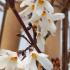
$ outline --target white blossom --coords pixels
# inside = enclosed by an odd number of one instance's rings
[[[4,67],[5,69],[6,70],[15,70],[17,67],[17,53],[9,50],[5,50],[4,49],[0,50],[0,64],[1,68]]]
[[[5,70],[16,70],[17,68],[17,56],[15,55],[11,55],[13,56],[9,56],[7,60],[8,60],[7,63]]]
[[[43,11],[44,10],[49,12],[52,13],[54,12],[54,10],[50,3],[48,1],[44,0],[36,0],[36,2],[32,2],[28,0],[23,1],[20,5],[20,7],[24,7],[27,3],[28,7],[24,10],[23,9],[20,13],[20,16],[24,15],[22,16],[27,15],[30,13],[33,13],[32,19],[34,16],[35,18],[34,17],[34,21],[36,17],[37,18],[40,17]]]
[[[5,4],[6,2],[6,0],[0,0],[0,2],[1,2]]]
[[[63,13],[54,13],[54,10],[53,7],[51,5],[47,0],[36,0],[36,2],[35,3],[33,3],[29,1],[30,3],[29,3],[29,6],[27,8],[20,12],[20,16],[27,16],[28,14],[32,13],[32,17],[29,20],[27,19],[28,22],[31,22],[33,24],[33,23],[36,23],[36,21],[38,21],[38,23],[41,29],[41,33],[43,37],[46,36],[48,32],[48,30],[52,35],[56,32],[56,25],[54,24],[54,21],[61,20],[64,18],[64,14]],[[26,1],[28,2],[28,0],[25,0],[25,3],[26,3]],[[21,4],[23,6],[23,4]],[[41,22],[40,19],[41,19]],[[24,2],[24,1],[23,1]],[[40,24],[41,23],[41,24]]]
[[[30,53],[31,54],[27,56],[22,62],[23,62],[22,65],[24,68],[24,70],[38,70],[37,66],[36,65],[36,60],[47,70],[52,70],[53,66],[50,60],[49,60],[47,55],[42,53],[38,53],[35,51],[34,51]]]

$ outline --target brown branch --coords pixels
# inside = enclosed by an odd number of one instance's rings
[[[37,52],[41,53],[40,49],[38,48],[35,42],[32,38],[32,37],[26,27],[24,23],[16,10],[14,4],[14,0],[7,0],[8,5],[9,5],[16,17],[20,23],[20,24],[23,28],[26,34],[31,42],[31,43],[33,46],[37,51]]]
[[[29,40],[23,35],[19,34],[17,34],[18,37],[22,37],[30,44],[31,44]]]
[[[64,11],[66,17],[65,18],[63,22],[63,40],[62,45],[63,43],[62,49],[63,47],[62,52],[62,70],[68,70],[68,58],[67,45],[67,38],[68,34],[67,36],[68,26],[68,13],[66,9]]]

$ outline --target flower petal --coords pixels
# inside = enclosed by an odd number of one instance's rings
[[[7,70],[16,70],[17,68],[17,61],[16,63],[8,61],[7,64],[6,68],[4,69]]]
[[[50,1],[45,1],[45,5],[46,11],[50,13],[54,13],[54,8],[52,6],[49,2]]]
[[[41,28],[41,33],[42,37],[45,37],[46,36],[48,32],[46,26],[47,28],[47,24],[46,19],[45,17],[42,17],[42,22],[39,23],[41,24],[39,24]]]
[[[48,55],[43,53],[39,53],[40,55],[41,56],[47,58],[48,58]]]
[[[24,70],[29,70],[31,61],[31,58],[29,54],[23,61],[22,60],[23,64]]]
[[[53,35],[56,31],[56,27],[54,23],[52,23],[47,26],[47,30]]]
[[[17,62],[17,60],[16,63],[14,62],[11,63],[9,60],[10,55],[11,57],[14,57],[16,55],[17,58],[17,55],[16,52],[14,52],[9,50],[4,50],[4,49],[2,49],[0,50],[0,65],[4,66],[4,67],[6,67],[6,70],[11,70],[11,67],[14,68]],[[14,69],[12,69],[12,70],[14,70]],[[13,64],[14,64],[14,67]],[[12,66],[13,66],[13,67]],[[10,68],[10,69],[9,69]]]
[[[45,7],[41,6],[36,6],[36,10],[35,8],[36,12],[35,13],[39,16],[43,15],[42,14],[43,8]]]
[[[5,68],[7,61],[7,57],[9,56],[5,55],[1,55],[0,53],[0,66],[4,66]]]
[[[20,12],[19,13],[19,14],[21,17],[29,15],[32,11],[30,7],[27,7],[26,9]]]
[[[37,62],[38,60],[40,64],[47,70],[52,70],[53,68],[53,66],[50,60],[44,56],[39,54],[38,59],[37,57]]]
[[[62,13],[57,13],[53,14],[50,14],[54,17],[52,19],[55,21],[64,19],[65,15]]]
[[[33,23],[39,20],[40,19],[40,15],[39,17],[34,11],[33,14],[30,20],[28,21]]]
[[[30,66],[30,70],[38,70],[37,66],[36,65],[36,61],[34,60],[32,60]]]
[[[24,0],[20,5],[21,9],[22,8],[27,5],[29,5],[31,2],[28,0]]]
[[[39,36],[38,38],[37,36],[37,45],[40,50],[42,51],[40,52],[45,52],[45,39],[44,41],[43,37]]]
[[[46,23],[46,31],[48,31],[53,35],[56,31],[56,25],[55,25],[53,20],[52,20],[50,16],[47,15],[44,19],[43,17],[43,22],[45,25]],[[45,23],[44,22],[45,20]]]

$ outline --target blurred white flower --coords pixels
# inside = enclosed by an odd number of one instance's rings
[[[36,13],[40,16],[42,14],[43,10],[47,11],[49,13],[53,13],[54,12],[54,8],[52,6],[49,2],[50,1],[44,0],[37,0],[35,5],[36,9],[35,7],[36,11]]]
[[[48,31],[53,35],[56,31],[56,26],[54,22],[55,21],[64,19],[65,15],[62,13],[54,13],[54,14],[46,12],[47,11],[43,11],[42,15],[41,16],[41,20],[38,21],[38,23],[36,22],[38,28],[40,28],[40,30],[42,37],[45,37],[47,35]]]
[[[17,54],[13,54],[9,56],[7,60],[7,64],[5,70],[16,70],[17,68]]]
[[[70,62],[68,65],[68,70],[70,70]]]
[[[63,20],[65,17],[66,16],[62,13],[55,13],[53,14],[48,14],[52,17],[53,21]]]
[[[54,22],[50,16],[49,17],[47,13],[46,15],[42,17],[42,23],[41,23],[43,26],[41,26],[41,30],[42,28],[45,32],[44,36],[45,35],[46,35],[48,31],[53,35],[56,31],[56,24],[55,26]],[[44,26],[44,28],[42,27]]]
[[[0,7],[0,11],[4,11],[4,9],[1,5]]]
[[[36,0],[36,2],[32,1],[34,2],[28,0],[24,0],[21,4],[20,6],[21,8],[25,6],[25,5],[29,5],[28,6],[27,8],[23,10],[19,13],[21,17],[23,15],[24,16],[29,14],[32,13],[32,19],[31,17],[30,22],[32,22],[32,20],[35,21],[39,19],[40,18],[43,11],[44,10],[50,13],[53,13],[54,11],[54,10],[50,3],[48,2],[50,1],[44,0]]]
[[[15,69],[17,66],[17,53],[9,50],[5,50],[3,49],[1,50],[0,51],[0,66],[5,68],[5,70],[15,70]]]
[[[20,12],[19,13],[20,16],[26,16],[33,12],[35,4],[34,6],[34,3],[31,3],[30,6],[29,6]]]
[[[38,53],[35,51],[34,51],[30,53],[31,54],[27,56],[22,62],[23,62],[22,65],[24,68],[24,70],[38,70],[37,66],[36,65],[36,60],[47,70],[52,70],[53,66],[50,60],[49,60],[47,55],[42,53]]]
[[[40,37],[37,37],[37,45],[41,52],[45,52],[45,41],[43,37],[42,36],[38,36]]]
[[[18,14],[23,18],[23,16],[29,17],[27,16],[32,13],[32,14],[31,18],[27,19],[27,21],[32,23],[34,26],[34,23],[37,27],[37,45],[39,49],[43,52],[44,52],[45,41],[44,38],[46,36],[48,32],[50,32],[52,36],[56,31],[56,26],[54,22],[54,21],[61,20],[65,17],[63,13],[54,13],[54,9],[49,2],[50,1],[44,0],[37,0],[34,2],[33,0],[32,2],[28,0],[26,0],[22,2],[20,6],[21,8],[25,6],[26,5],[28,5],[28,7],[27,7]],[[42,53],[38,53],[34,51],[30,53],[23,61],[23,63],[21,63],[21,66],[24,66],[24,70],[38,70],[36,64],[36,60],[47,70],[52,70],[53,66],[52,64],[49,60],[46,55]]]
[[[6,2],[6,0],[0,0],[0,3],[1,1],[4,5]]]
[[[5,55],[0,54],[0,69],[3,68],[7,67],[6,66],[7,60],[7,57],[9,56]]]
[[[64,17],[65,17],[63,13],[53,13],[55,14],[49,13],[44,11],[42,14],[42,23],[40,24],[41,26],[41,30],[42,28],[44,32],[45,30],[45,34],[43,35],[47,34],[47,30],[48,31],[53,35],[56,31],[56,26],[54,22],[55,21],[64,19]]]
[[[58,20],[62,20],[64,18],[64,14],[61,13],[49,14],[45,12],[42,13],[42,18],[40,22],[40,20],[33,23],[33,24],[37,26],[37,45],[39,49],[43,52],[44,52],[45,48],[45,42],[44,37],[47,35],[48,31],[53,35],[56,31],[56,24],[55,26],[54,21]],[[54,18],[55,18],[55,19],[54,20]]]
[[[4,11],[4,7],[2,6],[7,2],[4,0],[0,0],[0,11]]]
[[[51,5],[47,0],[36,0],[36,2],[34,3],[29,1],[29,0],[26,0],[22,2],[22,4],[20,5],[22,8],[26,4],[23,4],[23,3],[28,3],[28,7],[19,13],[20,14],[20,16],[26,16],[29,15],[30,13],[32,13],[32,17],[29,20],[26,21],[31,22],[31,23],[36,23],[36,21],[40,21],[40,22],[38,22],[40,24],[40,28],[41,28],[41,33],[44,38],[46,36],[48,31],[53,35],[56,32],[56,25],[54,24],[54,21],[61,20],[64,18],[64,14],[63,13],[54,13],[54,10],[53,7]],[[40,19],[42,20],[40,21]],[[30,3],[29,2],[30,2]],[[41,24],[40,23],[41,23]]]

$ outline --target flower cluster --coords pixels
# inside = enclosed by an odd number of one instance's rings
[[[44,38],[48,33],[48,32],[52,35],[54,35],[55,31],[56,33],[56,28],[55,21],[61,20],[64,19],[65,15],[62,13],[56,13],[54,12],[54,8],[52,6],[49,2],[48,0],[23,0],[21,4],[20,3],[20,8],[24,9],[23,8],[25,9],[21,11],[20,10],[19,14],[21,17],[21,18],[24,22],[31,23],[32,23],[33,26],[36,26],[37,30],[36,28],[37,37],[36,35],[37,43],[37,45],[39,49],[43,52],[44,52],[45,43],[45,39]],[[38,70],[36,65],[36,61],[37,61],[47,70],[52,70],[53,66],[52,64],[48,59],[45,54],[41,53],[41,54],[36,52],[36,50],[34,53],[34,51],[30,53],[23,61],[22,66],[24,66],[24,70]]]
[[[62,20],[64,18],[64,14],[62,13],[54,13],[54,9],[50,3],[46,0],[35,0],[37,1],[29,0],[25,0],[21,3],[20,7],[22,8],[26,6],[27,4],[27,7],[19,13],[21,17],[23,16],[27,16],[28,18],[28,15],[32,13],[32,15],[30,19],[27,19],[27,21],[33,23],[31,24],[36,24],[38,28],[39,25],[41,29],[41,33],[43,37],[47,34],[48,30],[52,35],[56,30],[56,27],[54,23],[54,21],[58,20]]]
[[[41,53],[37,53],[36,51],[32,51],[26,58],[25,56],[25,59],[21,61],[17,55],[17,53],[9,50],[3,50],[5,49],[1,50],[0,51],[0,69],[11,70],[38,70],[36,63],[37,60],[46,70],[52,70],[53,66],[49,59],[48,60],[48,55]]]
[[[49,60],[47,55],[43,53],[37,53],[36,51],[32,51],[22,62],[23,63],[18,64],[18,66],[21,65],[21,66],[20,70],[22,68],[25,70],[38,70],[36,63],[37,60],[46,70],[52,70],[53,68],[53,66],[50,60]]]
[[[50,4],[48,0],[19,0],[23,2],[20,4],[20,8],[24,8],[25,9],[20,12],[19,11],[19,15],[20,15],[22,20],[24,20],[24,22],[31,23],[32,23],[32,26],[36,26],[37,30],[36,28],[37,37],[36,35],[37,42],[37,45],[39,49],[43,52],[44,52],[45,41],[44,38],[48,33],[49,31],[51,35],[55,35],[54,34],[56,31],[56,26],[54,22],[54,21],[61,20],[65,17],[63,13],[54,13],[54,9],[51,4]],[[1,69],[4,68],[6,69],[4,70],[38,70],[36,63],[37,60],[46,70],[51,70],[53,69],[53,65],[52,64],[48,58],[48,57],[47,55],[43,53],[39,53],[37,52],[33,49],[33,51],[28,54],[30,55],[28,55],[24,58],[25,59],[21,61],[18,57],[16,52],[14,52],[7,50],[0,50],[0,65]]]
[[[25,20],[24,20],[26,17],[26,22],[29,23],[33,23],[31,24],[37,27],[37,32],[36,30],[37,34],[37,45],[42,52],[44,52],[45,41],[44,38],[48,33],[48,31],[51,35],[55,35],[54,34],[56,31],[56,26],[54,22],[58,20],[61,20],[65,17],[63,13],[54,13],[54,9],[51,4],[50,4],[48,0],[23,0],[21,4],[20,3],[20,8],[26,8],[20,12],[19,13],[20,17],[21,15],[22,21],[23,19],[25,23]]]
[[[16,70],[17,66],[17,53],[12,51],[8,50],[1,49],[0,52],[0,70],[4,70],[2,69],[9,70]]]
[[[4,0],[0,0],[0,2],[5,4],[7,2]]]

